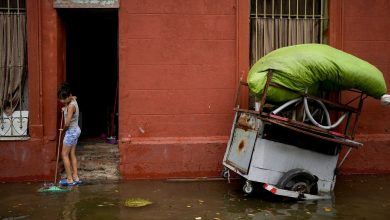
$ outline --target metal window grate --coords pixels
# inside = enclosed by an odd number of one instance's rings
[[[326,43],[327,40],[324,34],[327,27],[328,17],[327,19],[328,0],[250,0],[250,66],[254,65],[261,57],[276,49],[287,46],[306,43]],[[249,102],[250,108],[254,108],[255,97],[250,93]]]
[[[273,18],[277,17],[284,18],[322,18],[324,15],[323,7],[326,0],[251,0],[251,17],[266,17]]]
[[[325,43],[326,39],[324,33],[327,26],[327,0],[251,0],[250,18],[251,26],[251,63],[252,65],[260,58],[271,51],[281,47],[304,43]],[[283,42],[284,38],[289,39]]]
[[[26,0],[0,0],[0,12],[16,13],[25,12],[26,8]]]
[[[27,94],[28,89],[26,81],[27,77],[27,64],[26,55],[27,51],[26,32],[26,0],[0,0],[0,34],[2,37],[0,40],[2,47],[0,45],[0,81],[6,84],[2,84],[6,89],[2,89],[2,103],[0,103],[0,141],[21,140],[28,139],[28,127],[29,113],[27,109],[27,103],[28,99]],[[7,91],[13,91],[10,97],[3,99],[5,94],[9,94],[4,92]],[[19,85],[17,89],[12,85],[19,80],[20,80]],[[22,75],[21,79],[17,79],[19,75]]]
[[[26,0],[0,0],[0,11],[3,12],[19,12],[26,11]]]

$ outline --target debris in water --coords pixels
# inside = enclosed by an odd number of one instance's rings
[[[126,200],[125,205],[125,206],[130,207],[141,207],[146,206],[152,204],[152,202],[148,200],[140,198],[130,198]]]
[[[332,211],[332,209],[328,207],[324,207],[324,211],[328,212]]]

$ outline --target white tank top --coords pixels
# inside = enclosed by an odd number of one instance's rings
[[[74,106],[76,110],[73,114],[73,115],[70,122],[69,127],[78,127],[79,113],[79,108],[76,100],[75,99],[71,99],[73,100],[68,104],[70,105],[74,105]],[[64,113],[64,117],[67,118],[67,113],[68,109],[66,108],[65,107]]]

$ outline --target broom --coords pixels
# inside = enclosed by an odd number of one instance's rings
[[[64,192],[68,191],[68,189],[59,187],[60,186],[56,186],[57,178],[58,167],[59,159],[59,155],[61,140],[63,128],[62,129],[63,125],[64,115],[62,111],[61,114],[61,124],[60,124],[58,140],[57,147],[57,151],[56,164],[54,178],[54,183],[52,184],[46,185],[46,184],[37,191],[40,192]]]

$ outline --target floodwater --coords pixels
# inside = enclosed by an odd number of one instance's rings
[[[252,195],[245,195],[241,189],[243,182],[239,180],[235,180],[230,183],[224,180],[218,181],[135,181],[103,183],[87,183],[73,188],[69,191],[64,193],[41,193],[36,191],[41,187],[43,183],[0,183],[0,219],[138,219],[152,220],[157,219],[193,219],[197,220],[212,219],[300,219],[390,219],[390,176],[366,176],[338,176],[336,187],[331,199],[315,201],[283,201],[272,196],[266,192],[256,193]],[[125,207],[125,201],[130,198],[142,198],[150,200],[153,204],[143,207],[135,208]]]

